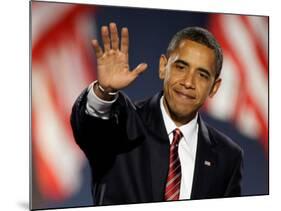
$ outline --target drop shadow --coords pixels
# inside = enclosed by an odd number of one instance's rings
[[[18,204],[17,202],[18,206],[26,210],[29,210],[29,203],[27,202],[18,202]]]

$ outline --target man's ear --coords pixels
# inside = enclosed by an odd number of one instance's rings
[[[212,98],[217,92],[221,84],[221,80],[222,82],[221,78],[217,78],[219,79],[216,79],[210,92],[209,96]]]
[[[165,55],[163,53],[160,57],[159,62],[159,77],[162,81],[165,77],[166,67],[168,61]]]

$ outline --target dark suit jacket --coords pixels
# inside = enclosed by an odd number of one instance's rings
[[[73,107],[71,118],[71,123],[75,139],[80,148],[82,149],[89,161],[92,173],[92,192],[95,205],[100,205],[163,201],[166,179],[168,173],[169,155],[169,140],[166,131],[160,108],[160,99],[162,92],[147,100],[134,104],[131,101],[125,94],[121,92],[117,100],[113,105],[110,120],[104,120],[93,117],[85,113],[87,96],[87,89],[78,98]],[[242,157],[242,150],[227,137],[213,128],[207,125],[199,116],[198,121],[199,128],[197,150],[191,199],[197,199],[223,197],[239,196],[241,191]]]

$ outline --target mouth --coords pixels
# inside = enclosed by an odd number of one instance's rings
[[[193,95],[188,93],[186,93],[182,91],[174,90],[174,91],[176,94],[181,100],[187,101],[191,102],[189,101],[193,101],[197,98]]]

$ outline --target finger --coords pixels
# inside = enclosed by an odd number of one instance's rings
[[[98,41],[96,40],[92,40],[92,44],[94,48],[96,55],[97,58],[100,58],[102,56],[103,52],[100,46],[99,45]]]
[[[117,27],[115,23],[110,23],[110,27],[111,39],[112,48],[113,50],[117,50],[119,47],[119,39],[118,34]]]
[[[102,38],[104,47],[104,51],[109,51],[110,49],[110,41],[108,27],[106,26],[102,26],[101,31]]]
[[[126,54],[128,53],[129,43],[129,37],[128,28],[122,28],[121,33],[121,52],[125,53]]]
[[[138,65],[135,69],[131,71],[131,74],[135,77],[136,77],[142,73],[147,69],[148,65],[146,63],[142,63]]]

